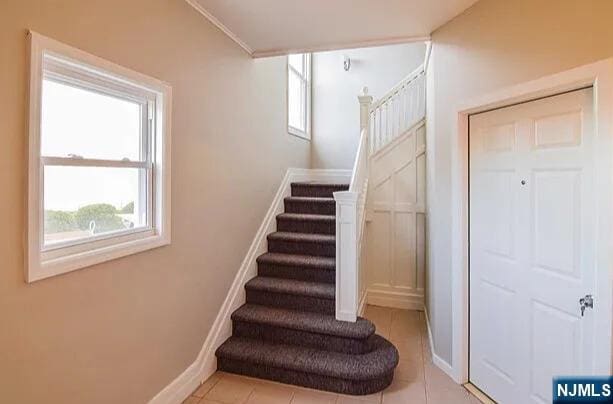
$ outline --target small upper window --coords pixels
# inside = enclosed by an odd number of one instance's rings
[[[308,139],[310,139],[310,134],[311,86],[311,54],[295,54],[288,56],[288,94],[287,105],[288,129],[289,133]]]
[[[169,180],[170,147],[169,118],[170,87],[160,81],[131,71],[34,33],[30,33],[31,49],[29,136],[28,245],[28,282],[170,243],[169,224],[170,195]]]

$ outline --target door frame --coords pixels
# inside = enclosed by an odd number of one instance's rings
[[[594,88],[595,146],[598,154],[595,169],[597,173],[608,169],[609,178],[613,177],[613,57],[605,60],[520,84],[462,102],[453,110],[457,125],[452,136],[452,176],[451,180],[452,206],[451,250],[452,290],[452,368],[455,381],[461,384],[469,382],[469,194],[469,115],[533,100],[591,86]],[[607,330],[608,339],[594,342],[595,368],[598,374],[607,375],[613,374],[613,235],[613,183],[598,175],[595,188],[599,190],[597,204],[597,223],[596,288],[597,304],[609,308],[608,313],[603,309],[595,319],[595,327]]]

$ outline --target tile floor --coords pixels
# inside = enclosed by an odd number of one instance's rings
[[[394,382],[383,392],[367,396],[348,396],[324,392],[220,372],[216,373],[203,384],[186,400],[184,404],[306,404],[428,404],[480,404],[479,400],[462,387],[454,383],[448,376],[432,363],[424,312],[393,309],[373,306],[368,306],[364,316],[374,322],[378,333],[393,342],[400,352],[400,362],[395,373]]]

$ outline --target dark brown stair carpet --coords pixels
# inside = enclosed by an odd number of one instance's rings
[[[231,337],[217,351],[219,369],[273,380],[277,380],[282,371],[294,372],[292,380],[284,381],[308,387],[319,388],[323,383],[327,390],[348,394],[364,395],[373,393],[385,387],[391,382],[394,370],[398,363],[398,352],[390,342],[376,335],[371,352],[359,355],[338,353],[292,345],[275,344],[243,338]],[[324,383],[323,378],[333,379],[336,383]]]
[[[284,199],[285,212],[290,213],[322,214],[323,215],[335,215],[336,205],[335,200],[331,198],[303,197],[296,197],[292,196]]]
[[[276,217],[277,223],[277,230],[283,232],[309,233],[318,234],[327,234],[331,235],[335,234],[336,228],[336,219],[334,215],[305,214],[301,213],[284,213],[279,215]]]
[[[370,352],[375,328],[370,321],[360,318],[354,323],[337,321],[333,315],[328,315],[256,305],[247,303],[232,314],[233,326],[233,336],[244,337],[291,345],[296,341],[300,341],[301,346],[344,353],[359,354]]]
[[[334,314],[335,310],[335,286],[332,284],[301,281],[293,279],[273,278],[259,276],[246,283],[245,288],[248,303],[251,303],[276,307],[281,307],[328,314]]]
[[[293,279],[316,282],[331,283],[335,283],[335,258],[315,256],[273,253],[265,253],[257,258],[258,270],[258,275],[262,276]]]
[[[286,232],[276,232],[268,235],[267,239],[269,252],[320,256],[335,257],[335,235]]]
[[[292,384],[347,394],[363,395],[380,391],[391,384],[399,353],[392,344],[376,334],[374,325],[368,320],[360,318],[354,323],[336,321],[335,316],[335,286],[336,268],[334,192],[348,190],[347,184],[325,184],[313,182],[291,183],[292,196],[285,198],[284,203],[286,212],[277,216],[277,231],[268,235],[268,252],[257,257],[258,275],[245,285],[247,303],[232,314],[233,336],[220,346],[216,353],[220,370]]]
[[[359,318],[355,323],[335,321],[334,316],[324,316],[313,313],[267,307],[256,305],[246,304],[233,313],[232,319],[254,323],[263,323],[280,327],[336,336],[365,339],[374,334],[375,330],[374,324],[363,318]]]
[[[292,183],[291,188],[292,196],[303,197],[312,197],[333,198],[333,193],[340,191],[346,191],[350,188],[348,184],[329,184],[317,182],[300,182],[296,183]]]

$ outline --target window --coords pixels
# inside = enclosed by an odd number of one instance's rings
[[[171,89],[168,85],[37,34],[30,31],[30,86],[28,187],[27,278],[29,282],[110,260],[170,243],[170,142],[169,119]]]
[[[310,120],[311,98],[311,54],[295,54],[288,56],[288,80],[287,111],[288,129],[289,133],[303,138],[310,139],[310,128],[311,124]]]

